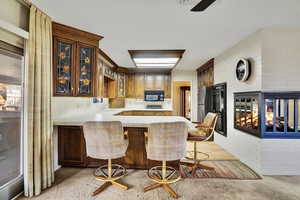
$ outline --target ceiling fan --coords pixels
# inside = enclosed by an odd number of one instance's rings
[[[203,0],[199,2],[196,6],[191,9],[192,12],[202,12],[207,9],[210,5],[214,3],[216,0]]]

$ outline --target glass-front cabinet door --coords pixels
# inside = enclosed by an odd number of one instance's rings
[[[64,39],[54,38],[54,94],[58,96],[72,96],[74,87],[73,86],[73,79],[74,75],[73,74],[74,62],[75,50],[76,42],[69,40]]]
[[[78,63],[79,61],[78,68],[79,68],[77,72],[77,86],[78,84],[77,92],[77,96],[89,96],[93,95],[93,89],[92,85],[93,77],[92,79],[93,74],[94,56],[94,48],[83,44],[78,43]]]

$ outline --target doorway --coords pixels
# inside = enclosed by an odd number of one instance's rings
[[[191,82],[189,81],[173,81],[172,84],[172,88],[173,110],[173,115],[178,116],[182,116],[188,119],[191,119],[191,111],[192,113],[191,106]]]
[[[189,120],[191,119],[191,95],[190,90],[191,92],[190,86],[184,86],[180,87],[180,116],[182,116]]]

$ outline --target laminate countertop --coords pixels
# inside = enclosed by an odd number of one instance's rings
[[[82,126],[84,122],[89,121],[121,121],[124,128],[125,127],[149,127],[150,123],[165,122],[176,122],[181,121],[186,122],[189,127],[193,127],[194,126],[190,121],[183,117],[177,116],[121,116],[116,114],[125,111],[134,111],[132,110],[139,111],[144,109],[107,109],[95,114],[83,113],[85,114],[71,114],[63,116],[57,119],[54,119],[53,124],[55,126]],[[172,111],[169,109],[145,109],[145,111]]]

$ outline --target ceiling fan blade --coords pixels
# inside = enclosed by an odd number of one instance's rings
[[[199,2],[196,6],[191,9],[191,11],[195,12],[199,12],[203,11],[208,8],[211,4],[215,2],[217,0],[203,0]]]

